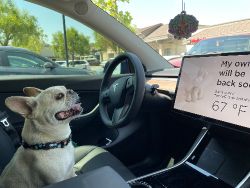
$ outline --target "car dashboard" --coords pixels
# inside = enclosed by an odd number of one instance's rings
[[[226,56],[222,55],[204,56],[193,57],[186,58],[189,63],[185,63],[185,70],[181,69],[179,79],[168,77],[156,77],[147,79],[147,83],[152,85],[157,84],[159,92],[166,94],[172,97],[171,115],[176,119],[181,119],[186,123],[186,127],[193,123],[201,129],[200,133],[190,150],[183,159],[172,167],[158,171],[130,181],[131,186],[136,185],[141,183],[153,187],[223,187],[249,187],[250,171],[249,127],[247,115],[237,119],[241,113],[247,112],[247,103],[242,103],[243,99],[231,104],[230,102],[235,99],[230,95],[234,95],[237,99],[241,95],[247,98],[247,91],[242,89],[243,85],[239,83],[246,83],[243,78],[249,73],[244,68],[239,69],[236,59],[243,59],[246,54],[232,53]],[[223,62],[222,58],[230,58],[231,54],[232,61],[235,60],[235,71],[232,67],[229,72],[234,72],[233,75],[229,75],[230,79],[236,80],[239,84],[239,88],[230,90],[228,85],[223,87],[218,80],[223,79],[219,66],[222,66],[222,71],[228,70],[228,68],[223,68]],[[203,77],[201,71],[207,70],[205,74],[212,74],[209,72],[210,68],[213,73],[219,72],[219,76],[214,75],[210,78],[196,80],[191,79],[196,74],[189,70],[197,70],[198,76]],[[203,104],[198,101],[204,98],[198,96],[199,92],[197,90],[198,86],[203,87],[206,92],[203,97],[207,100]],[[205,62],[208,58],[206,69],[199,65],[192,66],[192,61],[196,61],[198,58],[204,58],[199,60]],[[212,89],[216,90],[209,96],[213,95],[218,103],[221,103],[221,99],[224,99],[222,102],[224,106],[215,105],[212,97],[207,99],[206,97]],[[212,70],[211,66],[212,58],[216,62],[222,62],[222,63]],[[224,94],[227,94],[228,101],[223,98],[226,96],[218,95],[218,92],[222,92],[225,88]],[[193,92],[188,96],[188,90],[193,83]],[[240,79],[237,72],[243,72],[244,76]],[[241,105],[245,107],[245,110],[239,109]],[[202,85],[197,83],[202,80]],[[214,112],[214,114],[208,113],[210,111]],[[188,69],[190,73],[184,71]],[[212,85],[214,81],[215,85]]]

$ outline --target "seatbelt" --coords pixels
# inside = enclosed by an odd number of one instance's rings
[[[16,149],[17,148],[19,147],[21,142],[20,139],[20,138],[16,130],[13,126],[8,119],[8,115],[5,111],[3,112],[0,111],[0,124],[2,128],[8,135],[11,139]]]

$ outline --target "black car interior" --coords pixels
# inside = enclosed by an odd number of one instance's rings
[[[53,85],[63,85],[79,93],[84,111],[82,118],[73,121],[71,125],[73,140],[77,148],[88,147],[89,151],[81,151],[82,156],[78,155],[79,160],[85,157],[91,151],[98,149],[102,150],[101,155],[94,156],[92,162],[88,164],[84,168],[80,167],[81,172],[77,177],[47,186],[51,188],[58,187],[82,187],[95,188],[100,187],[104,188],[108,187],[157,188],[228,188],[232,187],[243,188],[250,187],[250,134],[248,129],[237,126],[228,126],[228,123],[220,121],[212,121],[196,114],[182,112],[174,109],[175,95],[172,85],[177,83],[178,75],[164,76],[156,76],[147,74],[146,78],[140,61],[133,53],[125,53],[114,60],[107,69],[103,81],[101,76],[95,76],[90,78],[86,76],[53,76],[49,77],[35,76],[21,76],[17,79],[9,78],[1,79],[0,111],[5,111],[9,115],[8,119],[20,135],[23,124],[23,119],[6,108],[4,104],[5,98],[9,96],[22,95],[22,88],[28,86],[33,86],[43,89]],[[1,122],[0,133],[0,173],[16,151],[12,140],[4,129]],[[116,76],[111,76],[112,72],[117,64],[127,58],[131,64],[130,72]],[[118,88],[121,83],[122,89]],[[119,91],[118,96],[115,91]],[[113,93],[107,91],[111,89]],[[118,98],[122,100],[113,100]]]

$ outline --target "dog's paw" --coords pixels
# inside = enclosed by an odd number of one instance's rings
[[[187,102],[191,102],[192,100],[191,93],[192,92],[186,89],[185,92],[185,101]]]
[[[193,87],[191,94],[191,101],[194,102],[198,100],[199,99],[199,95],[200,89],[197,87]]]

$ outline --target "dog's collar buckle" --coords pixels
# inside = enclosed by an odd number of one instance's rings
[[[58,148],[63,148],[69,144],[69,143],[72,139],[72,135],[70,133],[69,137],[63,140],[54,142],[42,143],[30,145],[26,142],[23,139],[22,141],[22,145],[25,149],[40,150],[46,150]]]

